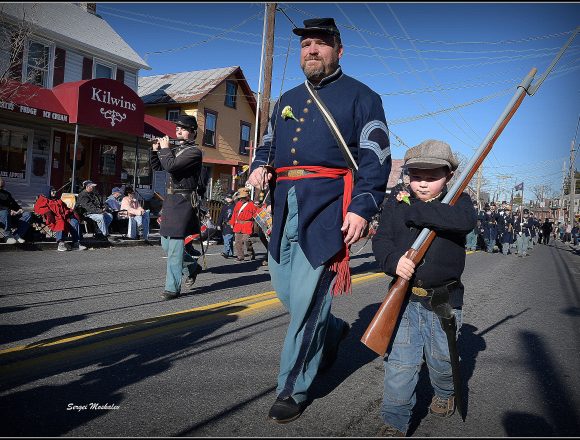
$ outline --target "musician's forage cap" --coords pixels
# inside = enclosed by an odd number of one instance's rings
[[[407,150],[404,159],[404,164],[406,168],[431,169],[447,166],[452,171],[456,170],[459,164],[452,152],[450,147],[447,143],[437,140],[429,139]]]
[[[323,33],[340,36],[340,33],[337,27],[333,18],[317,18],[311,19],[304,20],[304,28],[294,28],[293,31],[296,35],[303,36],[314,33]]]
[[[197,130],[198,126],[196,118],[194,116],[186,115],[180,115],[177,121],[175,121],[175,125],[183,127],[192,130]]]

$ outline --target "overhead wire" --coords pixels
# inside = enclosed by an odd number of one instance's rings
[[[408,41],[412,41],[416,43],[456,45],[463,44],[469,45],[472,44],[485,44],[500,45],[511,44],[534,41],[553,38],[558,38],[564,36],[568,36],[576,30],[571,30],[558,33],[536,36],[525,37],[520,39],[514,39],[494,41],[445,41],[441,40],[409,39],[404,37],[393,35],[392,38]],[[336,24],[347,29],[374,36],[385,37],[389,36],[385,34],[372,31],[362,28],[355,27],[354,25],[347,25],[340,22]],[[316,15],[298,8],[289,3],[287,7],[294,10],[305,16],[311,17],[316,17]]]
[[[346,13],[345,13],[338,3],[335,5],[348,21],[354,26],[351,20]],[[446,131],[455,136],[455,135],[448,130],[438,119],[439,118],[434,118],[434,121]],[[369,42],[363,34],[359,34],[360,38],[370,47],[372,47]],[[380,60],[381,64],[390,72],[393,70],[381,59]],[[416,101],[423,110],[428,110],[424,106],[420,101],[416,100]],[[401,81],[397,75],[392,75],[397,82],[401,83]],[[434,116],[438,113],[432,112],[429,114]],[[389,125],[391,124],[395,124],[397,122],[389,121]],[[396,48],[396,44],[391,41],[391,42]]]

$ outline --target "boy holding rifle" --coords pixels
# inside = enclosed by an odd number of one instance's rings
[[[384,392],[381,415],[385,424],[378,434],[382,436],[405,436],[416,400],[415,390],[424,356],[429,370],[430,380],[435,392],[430,408],[430,414],[441,417],[450,417],[455,411],[455,396],[452,369],[453,356],[458,360],[456,350],[450,350],[449,346],[456,343],[457,331],[461,326],[464,288],[460,278],[465,266],[465,252],[466,236],[476,226],[476,213],[469,195],[463,192],[454,205],[441,203],[447,192],[447,185],[458,165],[449,145],[438,140],[427,140],[407,151],[404,160],[410,179],[410,192],[402,191],[395,193],[385,201],[377,232],[373,240],[373,252],[380,267],[386,274],[394,277],[391,286],[398,276],[409,281],[409,288],[394,338],[385,358]],[[405,255],[423,228],[429,228],[437,234],[418,267]],[[444,331],[440,320],[442,307],[450,315],[454,315],[456,328],[452,333],[453,342],[448,342],[449,332]]]

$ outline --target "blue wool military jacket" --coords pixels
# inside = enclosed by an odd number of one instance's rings
[[[324,79],[315,87],[321,99],[332,114],[359,168],[354,183],[352,198],[348,210],[368,220],[377,212],[384,198],[386,186],[391,167],[390,145],[387,126],[380,96],[362,83],[344,74],[339,66],[336,72]],[[348,168],[340,148],[317,105],[303,83],[283,94],[274,107],[262,144],[258,147],[250,172],[262,165],[270,164],[275,168],[291,166],[320,166],[332,168]],[[299,245],[314,269],[326,263],[343,247],[344,234],[340,231],[343,222],[342,203],[344,188],[344,179],[318,178],[278,181],[274,192],[273,227],[268,250],[279,263],[281,236],[284,226],[287,195],[290,188],[295,185],[298,208]],[[281,113],[286,106],[290,106],[295,118],[284,118]]]

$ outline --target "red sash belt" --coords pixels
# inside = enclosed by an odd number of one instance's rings
[[[353,179],[352,170],[345,168],[331,168],[319,166],[292,166],[290,167],[281,167],[276,169],[277,181],[288,180],[296,180],[310,178],[343,178],[344,184],[342,214],[343,222],[352,198],[353,184]],[[332,259],[330,263],[330,270],[337,273],[336,280],[332,292],[333,295],[352,292],[351,283],[351,277],[349,265],[349,250],[345,243],[342,248]]]

